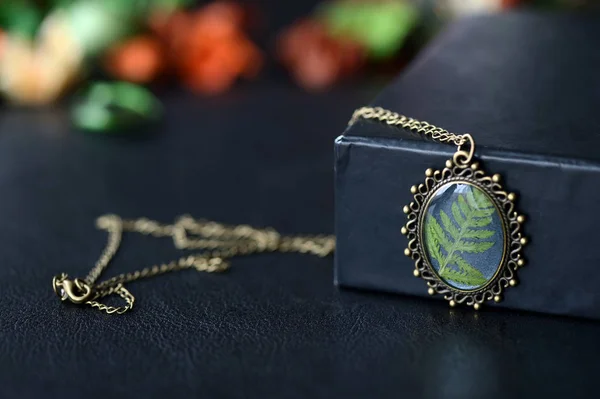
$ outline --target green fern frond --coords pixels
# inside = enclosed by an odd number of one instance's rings
[[[433,237],[439,242],[440,246],[446,248],[451,245],[451,240],[447,237],[446,233],[439,223],[438,223],[436,219],[434,222],[433,220],[431,225]]]
[[[453,263],[457,267],[459,272],[470,276],[474,279],[482,280],[486,280],[484,275],[477,269],[464,260],[462,257],[457,254],[454,254],[452,259]]]
[[[475,253],[482,253],[494,246],[494,242],[482,241],[479,242],[475,241],[462,241],[459,250],[460,252]]]
[[[449,216],[442,210],[440,210],[440,215],[445,231],[447,231],[453,240],[457,240],[460,236],[460,232],[458,228],[454,225]]]
[[[454,202],[452,205],[451,210],[452,210],[452,214],[456,222],[460,225],[464,223],[464,217],[463,217],[458,204],[456,203],[458,202]]]
[[[472,211],[472,209],[470,205],[468,204],[463,195],[459,195],[458,197],[458,201],[459,207],[461,212],[466,215],[471,213]]]
[[[473,214],[471,214],[470,228],[471,227],[476,228],[480,227],[484,227],[488,225],[492,222],[492,217],[486,217],[478,218]]]
[[[494,246],[496,242],[488,240],[495,235],[495,231],[483,229],[493,222],[493,215],[497,210],[486,194],[477,189],[471,188],[464,194],[459,194],[457,199],[451,206],[452,219],[444,210],[440,210],[439,215],[440,224],[434,215],[428,215],[425,222],[425,244],[430,256],[438,262],[439,266],[438,273],[443,279],[470,286],[479,286],[488,281],[481,272],[466,261],[460,254],[465,253],[484,253]]]
[[[486,284],[487,280],[483,275],[479,276],[471,275],[454,270],[450,268],[446,268],[440,275],[443,279],[447,281],[451,281],[469,286],[480,286]]]
[[[479,208],[488,208],[493,206],[487,197],[482,191],[470,189],[466,194],[468,200],[472,207]]]
[[[464,238],[467,238],[481,240],[486,239],[492,237],[495,233],[494,231],[488,230],[481,230],[477,229],[479,230],[472,230],[466,231],[463,235]]]
[[[431,256],[441,264],[445,259],[441,252],[441,248],[448,248],[451,244],[451,243],[443,229],[439,224],[435,218],[431,218],[431,220],[426,224],[425,237],[428,247]]]

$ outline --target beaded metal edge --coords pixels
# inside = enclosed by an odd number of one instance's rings
[[[504,289],[519,284],[515,272],[526,264],[522,254],[523,247],[528,243],[527,238],[523,236],[522,231],[525,216],[516,212],[515,207],[516,195],[505,191],[500,183],[501,177],[498,173],[488,177],[476,162],[467,165],[451,160],[446,161],[445,169],[439,170],[427,169],[425,173],[426,177],[424,183],[411,187],[411,192],[414,196],[414,200],[402,209],[407,216],[408,221],[401,231],[408,238],[408,247],[404,250],[405,255],[414,260],[415,264],[414,276],[423,278],[427,282],[429,295],[441,294],[448,301],[450,306],[454,307],[458,304],[464,304],[478,310],[484,302],[492,300],[496,302],[501,302]],[[496,206],[502,220],[504,232],[504,250],[502,260],[494,276],[484,285],[473,290],[461,290],[450,285],[440,278],[427,258],[422,241],[422,230],[424,215],[431,197],[440,187],[451,182],[464,183],[473,185],[485,192]]]

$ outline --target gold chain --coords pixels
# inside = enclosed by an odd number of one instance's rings
[[[475,146],[474,140],[470,134],[457,134],[453,133],[424,121],[420,121],[380,107],[363,107],[356,110],[355,111],[347,126],[351,126],[361,119],[377,121],[392,126],[408,129],[413,132],[430,138],[436,142],[453,144],[459,148],[454,157],[458,164],[465,165],[469,163],[473,157]],[[467,145],[469,150],[463,151]]]
[[[97,219],[96,226],[109,234],[107,244],[95,265],[84,279],[69,279],[65,273],[53,278],[53,287],[56,294],[64,301],[68,300],[77,304],[86,304],[110,314],[123,314],[132,308],[136,298],[124,287],[126,283],[175,271],[193,268],[203,272],[223,272],[229,268],[228,259],[238,256],[269,252],[292,252],[305,253],[324,257],[330,255],[335,249],[335,236],[314,235],[283,236],[271,228],[258,229],[247,225],[230,226],[207,220],[197,220],[187,215],[179,217],[174,224],[164,224],[144,218],[132,220],[124,220],[116,215],[104,215]],[[171,237],[177,249],[189,249],[200,250],[199,253],[179,258],[168,263],[159,264],[133,272],[121,274],[96,284],[96,282],[118,251],[124,232],[134,232],[155,237]],[[120,296],[125,302],[124,306],[113,307],[97,301],[102,298],[114,294]]]
[[[96,264],[84,279],[70,279],[64,273],[54,277],[53,286],[55,293],[64,301],[68,300],[77,304],[86,304],[110,314],[123,314],[132,308],[136,298],[124,287],[126,283],[175,271],[194,268],[198,271],[209,272],[222,272],[229,268],[228,259],[233,257],[268,252],[295,252],[312,254],[322,257],[330,255],[335,249],[335,237],[322,235],[290,236],[283,236],[271,228],[258,229],[247,225],[229,226],[210,221],[194,219],[186,215],[179,218],[172,225],[164,224],[144,218],[132,220],[123,220],[117,215],[105,215],[97,219],[97,227],[108,232],[108,242]],[[171,237],[177,249],[195,249],[201,252],[166,263],[152,266],[133,272],[121,274],[99,283],[95,283],[114,257],[120,246],[123,232],[134,232],[155,237]],[[362,107],[355,111],[348,125],[351,126],[360,119],[373,120],[389,125],[407,129],[441,143],[451,143],[458,147],[454,157],[457,164],[467,165],[473,157],[475,144],[470,134],[455,134],[426,122],[417,120],[379,107]],[[120,296],[125,302],[124,306],[112,307],[99,302],[100,299],[113,294]],[[468,151],[463,150],[468,146]]]

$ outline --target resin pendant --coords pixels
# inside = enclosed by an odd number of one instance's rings
[[[501,302],[504,288],[517,285],[516,271],[525,264],[521,251],[527,240],[522,234],[522,225],[526,218],[515,211],[515,194],[504,191],[498,174],[489,176],[479,169],[478,163],[466,163],[456,156],[446,162],[446,167],[441,170],[427,169],[425,182],[410,188],[415,200],[403,208],[408,217],[408,221],[401,231],[408,237],[408,245],[404,253],[415,261],[414,276],[423,278],[427,282],[429,295],[442,294],[452,307],[463,303],[478,310],[483,302],[491,300]]]

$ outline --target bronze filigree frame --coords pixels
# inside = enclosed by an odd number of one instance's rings
[[[448,301],[451,307],[461,303],[472,307],[477,311],[485,301],[493,300],[499,303],[502,299],[503,290],[508,287],[517,285],[516,271],[525,265],[522,253],[523,246],[527,243],[527,239],[522,234],[522,226],[526,218],[515,210],[516,195],[505,191],[500,183],[501,179],[499,173],[489,177],[480,167],[477,162],[466,165],[455,159],[447,160],[445,167],[441,170],[426,169],[426,178],[424,183],[411,187],[411,192],[414,196],[414,200],[403,209],[408,218],[408,222],[402,229],[402,233],[408,237],[408,246],[405,250],[405,254],[415,261],[414,276],[424,278],[429,288],[427,292],[431,295],[441,294]],[[422,231],[424,218],[429,202],[434,194],[440,187],[452,182],[474,185],[488,195],[496,207],[501,218],[504,231],[504,246],[502,259],[494,276],[484,285],[472,290],[461,290],[446,283],[437,273],[429,261],[425,252]]]

